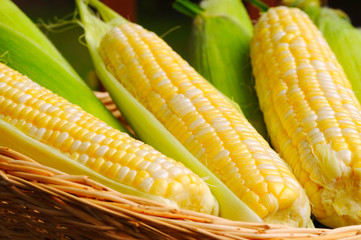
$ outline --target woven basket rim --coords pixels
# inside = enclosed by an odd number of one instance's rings
[[[149,200],[120,193],[102,185],[84,176],[70,175],[40,164],[26,156],[8,148],[0,147],[0,221],[1,239],[83,239],[222,239],[321,239],[325,240],[344,239],[361,239],[361,225],[343,227],[335,229],[317,228],[294,228],[282,225],[233,221],[206,214],[172,208]],[[17,216],[15,225],[13,217]]]

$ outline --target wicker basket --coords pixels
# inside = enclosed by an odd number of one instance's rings
[[[312,229],[300,228],[293,228],[281,225],[238,222],[196,212],[176,209],[144,199],[119,193],[83,176],[68,175],[57,170],[41,165],[28,157],[9,149],[0,147],[0,239],[9,239],[13,240],[22,239],[93,239],[320,239],[324,240],[347,239],[361,239],[361,225],[332,229],[316,228]],[[107,96],[103,94],[103,101]]]

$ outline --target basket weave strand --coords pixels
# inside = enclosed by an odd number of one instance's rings
[[[106,187],[84,176],[72,176],[39,164],[35,161],[10,149],[0,147],[0,239],[133,239],[274,239],[320,239],[325,240],[348,239],[361,239],[361,226],[353,226],[334,229],[320,229],[292,228],[287,226],[258,223],[237,222],[205,214],[172,208],[143,198],[122,194]]]

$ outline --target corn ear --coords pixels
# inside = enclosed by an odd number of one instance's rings
[[[218,214],[218,205],[205,182],[181,164],[165,156],[148,145],[132,138],[127,134],[113,128],[83,110],[78,106],[55,94],[5,65],[0,63],[0,132],[1,136],[0,145],[20,151],[38,159],[42,164],[53,167],[71,174],[84,174],[121,192],[147,198],[180,208],[212,214]]]
[[[126,130],[120,123],[104,106],[96,97],[91,90],[45,36],[36,26],[15,4],[8,0],[0,0],[1,7],[0,10],[0,55],[3,55],[2,59],[9,66],[33,79],[39,84],[65,98],[71,102],[80,106],[88,112],[93,114],[117,129]]]
[[[297,1],[300,3],[294,3],[294,1],[284,1],[284,4],[288,5],[297,6],[307,13],[318,28],[321,31],[327,42],[336,56],[338,61],[342,66],[347,77],[351,81],[352,88],[356,95],[357,98],[361,103],[361,34],[360,30],[353,26],[346,13],[345,13],[340,10],[327,7],[322,7],[320,1],[314,1]]]
[[[177,0],[174,5],[177,10],[194,17],[192,27],[192,31],[190,47],[190,63],[201,75],[211,83],[226,96],[238,104],[242,112],[247,119],[265,139],[268,139],[267,132],[262,113],[260,110],[257,96],[254,87],[254,81],[250,62],[249,49],[253,28],[252,23],[246,10],[241,1],[235,0],[229,0],[225,1],[217,0],[205,0],[201,1],[199,6],[183,0]]]
[[[361,143],[360,133],[361,119],[361,107],[342,68],[321,33],[306,14],[299,9],[280,6],[270,9],[261,16],[255,27],[254,37],[251,43],[251,56],[257,91],[273,146],[289,164],[298,180],[305,189],[310,200],[313,214],[318,221],[329,227],[337,227],[361,223],[361,193],[360,189]]]
[[[135,99],[107,69],[98,52],[98,48],[103,37],[112,27],[128,22],[116,13],[98,1],[87,1],[87,3],[98,11],[104,21],[102,21],[91,12],[85,1],[81,0],[76,1],[85,30],[85,37],[94,63],[95,69],[103,84],[108,90],[117,106],[130,124],[138,136],[145,142],[151,145],[166,155],[176,160],[181,162],[206,181],[209,185],[212,192],[217,199],[219,204],[219,210],[220,216],[231,219],[255,222],[263,221],[232,192],[185,148],[139,101]]]

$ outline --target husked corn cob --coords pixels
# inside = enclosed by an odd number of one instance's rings
[[[165,156],[148,145],[130,137],[125,133],[116,130],[59,96],[46,89],[3,64],[0,64],[0,125],[8,124],[10,128],[14,127],[32,140],[50,146],[53,150],[78,163],[108,178],[144,193],[162,198],[167,203],[182,208],[208,213],[217,214],[217,204],[208,187],[204,181],[180,163]],[[8,146],[10,137],[0,130],[1,137],[0,142],[1,146]],[[23,142],[20,141],[15,144],[18,149],[24,150]],[[53,159],[48,159],[46,164],[52,164]],[[73,169],[67,169],[69,173]],[[27,141],[25,136],[23,141]]]
[[[222,182],[208,169],[187,150],[140,102],[131,95],[107,69],[98,51],[100,43],[103,37],[111,28],[120,24],[127,23],[128,21],[105,5],[97,0],[83,1],[85,0],[76,0],[77,5],[85,32],[85,36],[87,44],[94,66],[94,68],[102,83],[108,91],[114,102],[138,137],[158,150],[168,156],[182,163],[203,179],[209,186],[212,193],[218,201],[219,216],[232,220],[252,222],[262,222],[262,219],[243,202]],[[97,14],[101,15],[100,19]]]
[[[275,222],[298,226],[304,226],[308,223],[310,212],[308,200],[303,190],[283,160],[270,148],[268,144],[247,121],[241,113],[218,91],[195,71],[192,67],[170,48],[162,39],[138,25],[133,23],[125,23],[111,29],[104,37],[99,46],[99,52],[108,69],[134,97],[146,107],[166,128],[173,135],[195,156],[222,181],[244,202],[263,219],[268,222]]]
[[[330,227],[337,227],[345,225],[361,223],[361,192],[360,187],[361,167],[361,107],[342,68],[320,32],[305,13],[296,8],[278,7],[269,9],[267,13],[263,14],[255,27],[254,37],[251,43],[251,54],[253,69],[256,80],[256,89],[271,139],[273,145],[282,157],[288,162],[296,176],[306,191],[311,202],[312,210],[318,221]]]

